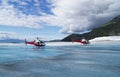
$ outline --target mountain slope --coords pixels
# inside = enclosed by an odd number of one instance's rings
[[[72,34],[68,36],[61,40],[64,41],[68,41],[80,39],[84,37],[85,38],[89,40],[97,37],[110,36],[119,36],[120,34],[120,15],[116,17],[107,23],[98,28],[93,29],[91,32],[83,34]]]
[[[0,43],[23,43],[24,41],[25,40],[15,39],[2,39],[1,41],[0,39]]]

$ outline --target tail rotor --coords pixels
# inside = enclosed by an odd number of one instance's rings
[[[25,45],[27,45],[27,40],[25,38]]]

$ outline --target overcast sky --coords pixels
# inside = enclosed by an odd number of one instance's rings
[[[53,39],[62,38],[66,36],[65,34],[75,33],[79,33],[89,31],[96,27],[97,27],[109,21],[113,18],[119,15],[120,15],[120,1],[116,0],[103,0],[105,1],[99,0],[0,0],[0,37],[4,37],[6,36],[18,38],[34,38],[38,36],[42,38],[43,39]]]

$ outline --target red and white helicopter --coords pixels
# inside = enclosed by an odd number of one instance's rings
[[[29,44],[39,47],[41,46],[45,46],[45,43],[43,41],[39,40],[38,36],[37,39],[33,41],[28,42],[25,38],[25,43],[26,45]]]
[[[89,44],[89,41],[85,39],[82,39],[78,40],[72,40],[72,42],[77,42],[83,44],[83,45],[88,44]]]

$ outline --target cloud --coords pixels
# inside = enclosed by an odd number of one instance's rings
[[[9,1],[10,0],[2,0],[0,7],[0,25],[15,26],[20,26],[34,28],[41,28],[47,25],[48,26],[57,26],[63,28],[59,31],[62,33],[76,33],[88,31],[92,30],[94,28],[98,27],[103,24],[109,21],[116,16],[120,14],[120,2],[117,0],[103,0],[105,1],[97,0],[45,0],[50,4],[48,5],[46,4],[44,5],[50,8],[44,9],[46,11],[42,11],[44,10],[40,8],[45,7],[40,4],[41,2],[41,0],[29,0],[25,1],[21,0],[11,0],[11,4]],[[48,14],[47,10],[50,10],[52,14]]]
[[[15,0],[12,1],[17,3],[15,4],[19,3],[21,5],[17,6],[19,5],[12,5],[16,3],[11,4],[10,5],[9,0],[2,0],[0,7],[0,25],[11,26],[16,26],[16,27],[20,26],[34,28],[41,28],[42,27],[41,24],[38,23],[41,23],[40,16],[29,14],[29,12],[28,10],[28,14],[23,13],[23,11],[15,7],[25,7],[23,6],[27,4],[27,3],[20,1],[22,2]],[[25,10],[30,8],[25,8],[27,9],[22,9]],[[31,7],[30,9],[32,9]]]
[[[18,33],[13,32],[1,31],[0,30],[0,34],[6,34],[13,35]]]
[[[0,39],[7,39],[12,38],[16,38],[16,36],[14,36],[18,34],[14,32],[2,31],[0,31]]]
[[[90,30],[103,24],[107,22],[116,16],[120,14],[120,2],[117,0],[103,0],[105,1],[97,0],[68,0],[70,1],[64,0],[51,0],[53,3],[54,8],[52,10],[55,15],[57,18],[58,23],[62,23],[60,24],[62,28],[60,32],[65,33],[84,32],[82,31],[85,31]]]
[[[0,31],[0,40],[9,39],[20,39],[22,40],[26,39],[30,41],[37,39],[35,38],[38,37],[42,40],[46,41],[52,39],[50,37],[37,35],[22,35],[18,33],[14,32],[4,31]]]

